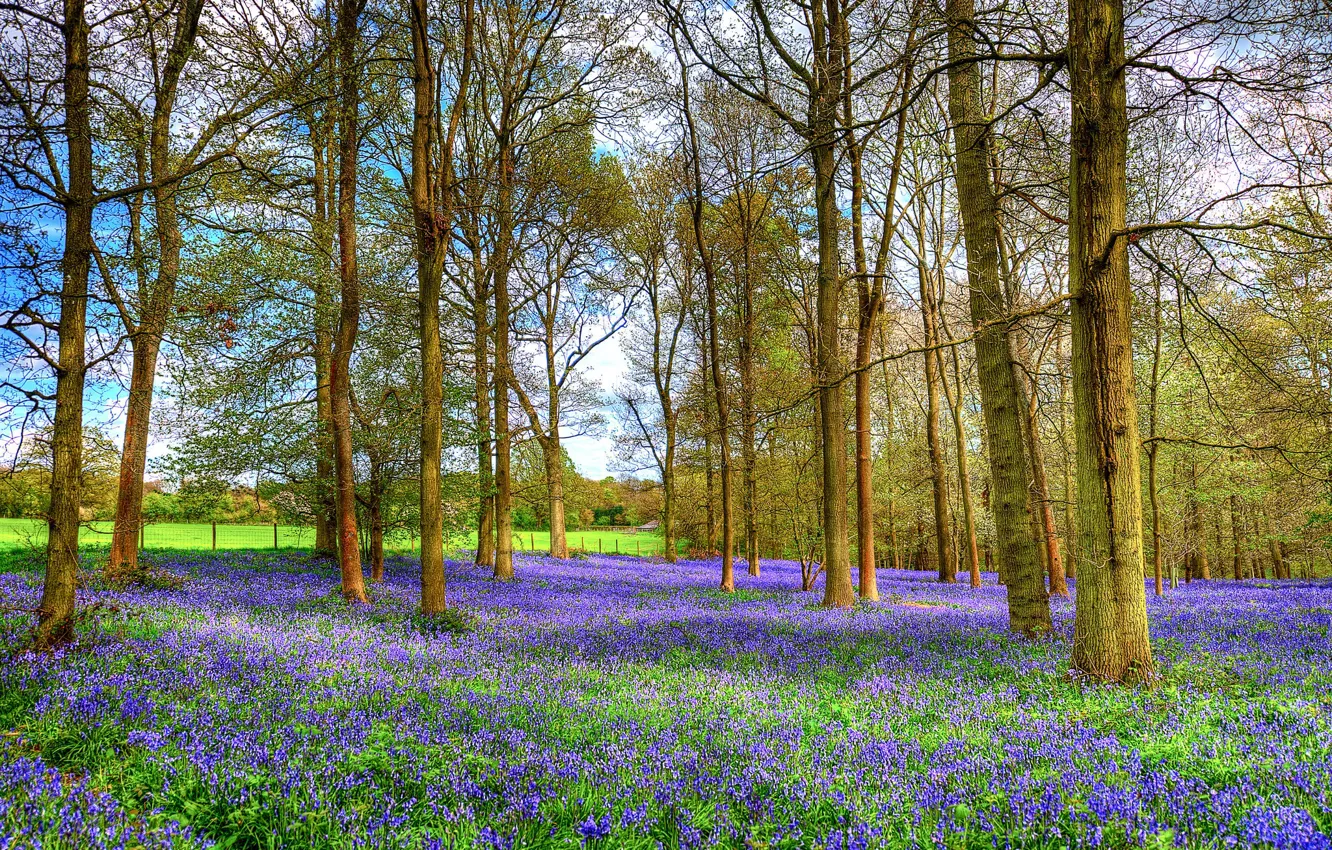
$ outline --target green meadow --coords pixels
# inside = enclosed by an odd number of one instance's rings
[[[146,525],[143,534],[143,547],[149,549],[209,550],[272,549],[296,550],[313,548],[314,530],[308,527],[279,525],[275,530],[273,525],[236,525],[201,523],[164,523]],[[649,556],[661,554],[664,549],[661,537],[650,533],[631,533],[590,530],[569,532],[567,538],[572,549],[585,551]],[[41,520],[0,518],[0,549],[42,548],[46,541],[46,526]],[[113,524],[110,520],[84,523],[80,532],[80,545],[109,544]],[[524,531],[513,534],[514,549],[520,551],[549,551],[549,531]],[[414,536],[396,531],[386,535],[385,548],[391,552],[406,553],[418,550],[419,542]],[[470,549],[476,546],[475,531],[450,537],[445,543],[453,550]]]

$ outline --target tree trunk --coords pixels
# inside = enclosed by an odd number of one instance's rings
[[[86,316],[89,274],[93,248],[92,229],[93,209],[92,140],[89,115],[89,31],[83,0],[66,0],[64,29],[65,73],[62,81],[67,149],[67,193],[63,202],[65,216],[56,400],[52,437],[52,467],[45,574],[38,621],[33,637],[34,649],[48,651],[73,640],[73,621],[79,561],[78,541],[81,495]]]
[[[488,294],[486,290],[484,271],[477,262],[475,271],[474,312],[474,353],[476,420],[477,428],[478,510],[477,543],[475,562],[478,566],[495,566],[495,500],[491,432],[492,434],[489,356]]]
[[[704,202],[701,171],[702,167],[698,139],[691,109],[687,69],[682,67],[681,76],[684,114],[687,126],[692,177],[691,216],[693,233],[704,275],[707,305],[707,343],[718,425],[718,442],[720,450],[722,547],[722,575],[719,588],[725,592],[734,592],[732,500],[727,398],[720,366],[719,327],[717,303],[717,281],[711,249],[706,240],[703,227]]]
[[[950,390],[946,375],[941,376],[947,402],[950,408],[957,451],[959,490],[963,505],[964,529],[970,586],[976,588],[981,587],[981,567],[969,470],[969,453],[964,422],[962,415],[962,403],[964,391],[958,346],[954,345],[950,347],[953,370],[953,390]]]
[[[1118,235],[1125,229],[1127,127],[1122,0],[1070,0],[1068,52],[1072,111],[1069,228],[1073,380],[1078,458],[1078,496],[1079,551],[1082,562],[1076,606],[1072,667],[1095,680],[1129,682],[1154,677],[1155,669],[1148,631],[1143,570],[1139,436],[1132,361],[1131,297],[1126,240]]]
[[[562,458],[558,426],[552,422],[550,435],[540,441],[543,452],[549,509],[550,541],[549,552],[551,557],[566,560],[569,556],[566,532]]]
[[[335,202],[330,176],[334,172],[332,135],[325,121],[311,120],[311,143],[314,166],[314,219],[312,225],[316,254],[316,261],[313,276],[314,311],[313,319],[314,367],[316,386],[316,477],[314,497],[315,549],[317,553],[331,554],[337,551],[337,521],[334,476],[331,376],[332,348],[332,325],[335,306],[331,291],[332,272],[334,260],[333,237],[334,226],[330,219]]]
[[[1233,579],[1237,581],[1245,580],[1241,550],[1241,526],[1238,503],[1238,497],[1232,493],[1229,498],[1233,551]]]
[[[511,446],[509,420],[509,385],[513,375],[510,366],[510,310],[508,280],[513,232],[513,187],[514,171],[513,152],[510,140],[502,128],[498,154],[499,158],[500,184],[497,202],[497,230],[494,265],[495,341],[494,402],[495,442],[495,511],[496,543],[493,575],[496,580],[507,581],[513,580]]]
[[[1055,520],[1039,425],[1036,388],[1031,386],[1026,408],[1027,430],[1029,437],[1033,500],[1041,525],[1042,539],[1045,546],[1045,564],[1049,581],[1048,590],[1050,594],[1068,597],[1069,593],[1059,546],[1057,525]]]
[[[927,395],[926,437],[931,473],[938,581],[944,583],[955,583],[956,569],[952,546],[951,529],[952,519],[948,496],[947,472],[940,432],[940,384],[942,372],[938,346],[940,338],[936,313],[936,290],[933,271],[925,265],[925,250],[923,196],[919,196],[922,213],[917,226],[918,260],[918,278],[924,336],[924,373]]]
[[[443,562],[443,511],[441,496],[443,429],[443,359],[441,346],[439,306],[442,274],[449,244],[453,210],[452,175],[453,145],[461,115],[460,104],[465,103],[471,53],[471,3],[467,8],[460,89],[451,112],[448,130],[439,150],[440,174],[433,173],[431,164],[437,115],[436,79],[429,46],[430,17],[426,0],[410,0],[409,11],[412,41],[414,110],[410,191],[416,241],[422,380],[423,384],[419,466],[421,542],[420,572],[421,612],[427,615],[437,614],[446,608],[446,592]],[[378,547],[375,569],[382,577],[382,522],[376,514]]]
[[[138,556],[147,447],[156,365],[161,335],[146,328],[146,316],[131,340],[132,350],[131,377],[118,482],[116,516],[106,574],[111,583],[121,585],[133,583],[138,577]]]
[[[337,23],[340,83],[338,209],[339,265],[341,298],[337,331],[334,338],[330,374],[339,540],[338,552],[343,596],[350,601],[365,603],[366,599],[358,540],[350,400],[350,362],[357,338],[360,307],[360,289],[356,253],[356,201],[359,142],[358,122],[360,69],[356,65],[356,51],[359,38],[358,20],[364,3],[357,0],[342,0]]]
[[[997,208],[989,171],[990,155],[989,127],[981,102],[979,66],[975,63],[974,0],[948,0],[949,112],[954,127],[956,178],[966,251],[972,322],[977,327],[975,343],[982,403],[990,456],[991,499],[996,529],[997,558],[1006,580],[1010,629],[1031,636],[1049,633],[1051,622],[1049,604],[1034,545],[1028,531],[1027,459],[1022,437],[1022,412],[1009,337],[1002,321],[1005,303],[999,278]]]
[[[1065,573],[1067,579],[1076,579],[1076,561],[1075,494],[1073,481],[1074,451],[1067,438],[1070,430],[1067,414],[1068,406],[1067,379],[1063,364],[1063,337],[1062,330],[1056,340],[1056,359],[1059,371],[1060,440],[1063,457],[1062,469],[1063,481],[1064,523],[1064,537]]]
[[[382,508],[383,500],[382,463],[376,459],[371,465],[367,511],[369,516],[370,531],[369,542],[369,552],[371,563],[371,581],[380,584],[384,578],[384,528]]]
[[[193,50],[204,0],[187,0],[177,15],[177,25],[160,76],[155,76],[155,93],[148,148],[149,171],[153,184],[152,193],[159,253],[157,273],[150,292],[140,292],[142,311],[137,327],[127,328],[132,340],[131,379],[119,475],[117,509],[106,573],[113,584],[137,581],[139,528],[142,522],[143,482],[158,354],[174,299],[183,240],[179,223],[176,194],[180,185],[170,179],[174,175],[170,159],[171,121],[180,79]]]
[[[713,458],[713,428],[712,401],[714,397],[711,380],[711,369],[708,355],[707,332],[705,327],[700,335],[702,381],[703,387],[703,417],[705,481],[706,497],[706,554],[711,555],[717,552],[717,521],[715,503],[715,472]]]

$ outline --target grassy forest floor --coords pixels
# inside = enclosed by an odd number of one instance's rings
[[[369,607],[351,610],[337,597],[334,567],[301,554],[183,552],[150,554],[160,566],[191,577],[181,588],[83,592],[85,603],[101,603],[81,624],[79,645],[53,657],[25,657],[0,664],[0,847],[810,848],[1143,846],[1328,848],[1332,823],[1332,582],[1198,582],[1148,604],[1163,679],[1155,689],[1106,689],[1078,684],[1066,672],[1073,606],[1056,599],[1056,639],[1031,644],[1008,636],[1001,587],[939,586],[921,574],[880,572],[884,602],[841,613],[817,608],[817,594],[799,593],[795,564],[765,563],[761,579],[737,571],[738,593],[720,594],[716,562],[661,563],[599,556],[562,563],[522,555],[515,584],[500,585],[469,564],[449,562],[449,595],[460,615],[429,624],[413,614],[417,591],[416,562],[394,557]],[[40,586],[36,563],[17,559],[0,578],[0,651],[7,660],[21,641]]]

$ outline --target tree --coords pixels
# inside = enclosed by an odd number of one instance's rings
[[[966,251],[970,306],[990,464],[991,504],[995,519],[997,551],[1008,594],[1009,624],[1013,631],[1032,636],[1047,633],[1051,627],[1049,605],[1034,543],[1028,531],[1027,454],[1023,443],[1021,417],[1025,414],[1013,366],[1014,358],[1004,318],[1006,310],[999,272],[999,239],[995,193],[990,176],[990,126],[981,102],[981,60],[975,44],[985,38],[977,29],[975,4],[969,0],[948,0],[947,9],[949,71],[949,111],[954,137],[955,176]]]
[[[361,295],[356,246],[356,198],[360,144],[359,125],[360,96],[358,51],[360,18],[366,0],[339,0],[336,39],[338,62],[338,193],[337,210],[340,305],[330,364],[330,386],[338,519],[338,553],[342,595],[351,602],[366,603],[356,521],[355,476],[352,440],[351,383],[351,359],[359,327]]]
[[[1148,632],[1143,574],[1139,435],[1133,371],[1127,241],[1122,235],[1126,225],[1126,165],[1128,130],[1123,9],[1121,0],[1071,0],[1068,6],[1070,90],[1072,116],[1069,211],[1070,291],[1072,298],[1072,351],[1077,453],[1079,584],[1077,597],[1072,665],[1088,677],[1116,682],[1146,679],[1155,674]]]
[[[465,0],[462,66],[443,139],[438,139],[440,84],[431,54],[431,17],[426,0],[408,0],[412,47],[413,95],[412,158],[409,189],[416,241],[422,388],[420,444],[421,612],[430,616],[444,610],[446,603],[443,558],[443,513],[441,501],[443,434],[443,357],[440,334],[441,281],[450,238],[455,191],[453,172],[454,147],[469,87],[472,52],[472,2]]]

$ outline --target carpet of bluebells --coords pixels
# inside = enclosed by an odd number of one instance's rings
[[[1151,689],[1109,689],[1077,682],[1066,670],[1073,606],[1056,599],[1054,639],[1028,643],[1007,635],[1003,588],[937,585],[924,574],[880,572],[883,601],[847,612],[821,610],[815,593],[800,593],[797,565],[769,562],[758,579],[737,570],[738,592],[721,595],[716,562],[663,563],[599,556],[562,562],[521,556],[515,584],[496,584],[470,564],[449,563],[449,598],[460,614],[439,622],[415,615],[416,562],[395,558],[369,606],[350,608],[336,597],[334,568],[302,554],[155,555],[160,566],[190,578],[181,588],[81,591],[88,606],[77,645],[54,656],[16,656],[29,623],[16,609],[36,604],[41,576],[30,568],[0,574],[0,765],[0,848],[510,848],[1267,847],[1332,848],[1332,582],[1199,582],[1148,602],[1162,681]]]

